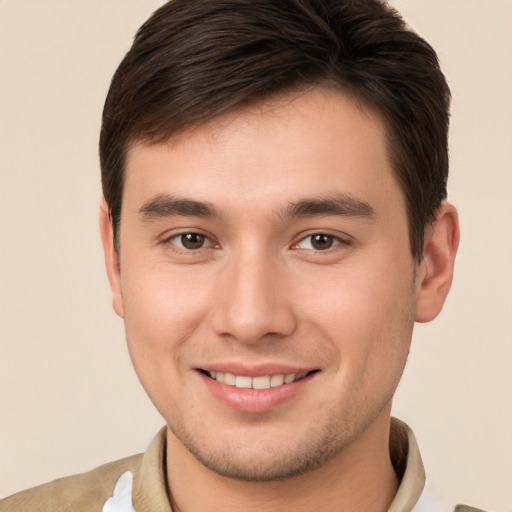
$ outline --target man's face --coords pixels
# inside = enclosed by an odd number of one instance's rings
[[[284,96],[273,101],[230,113],[158,145],[137,144],[128,153],[120,228],[120,282],[114,301],[116,311],[124,318],[130,354],[142,385],[169,425],[169,436],[180,441],[198,460],[220,474],[237,478],[267,480],[287,477],[312,469],[325,461],[342,457],[347,448],[361,441],[373,425],[385,426],[393,393],[405,364],[412,331],[416,288],[404,200],[388,162],[383,122],[340,93],[317,90],[308,93]]]

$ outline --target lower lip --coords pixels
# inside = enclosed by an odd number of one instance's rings
[[[312,379],[317,374],[310,374],[303,378],[293,382],[276,387],[260,390],[241,388],[224,384],[213,379],[201,372],[197,372],[213,395],[233,409],[244,412],[253,413],[264,413],[272,410],[297,396]]]

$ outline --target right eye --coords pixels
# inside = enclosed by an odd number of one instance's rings
[[[165,241],[181,249],[188,251],[192,251],[201,249],[213,246],[213,242],[207,237],[200,233],[191,232],[187,233],[182,233],[174,235]]]

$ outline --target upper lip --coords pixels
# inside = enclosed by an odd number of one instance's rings
[[[307,373],[317,369],[307,366],[291,365],[287,364],[271,363],[266,363],[250,365],[239,363],[219,363],[206,363],[203,365],[198,365],[195,369],[210,372],[221,372],[244,376],[255,377],[271,375]]]

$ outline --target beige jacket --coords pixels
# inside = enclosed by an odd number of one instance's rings
[[[167,494],[165,473],[166,429],[164,428],[157,434],[144,454],[140,454],[101,466],[89,472],[64,478],[15,494],[0,501],[0,512],[172,512]],[[390,445],[391,455],[395,470],[401,479],[400,487],[390,507],[388,512],[451,512],[452,508],[444,508],[425,487],[425,474],[415,437],[409,428],[398,420],[393,419]],[[458,505],[453,512],[484,512],[479,509]]]

